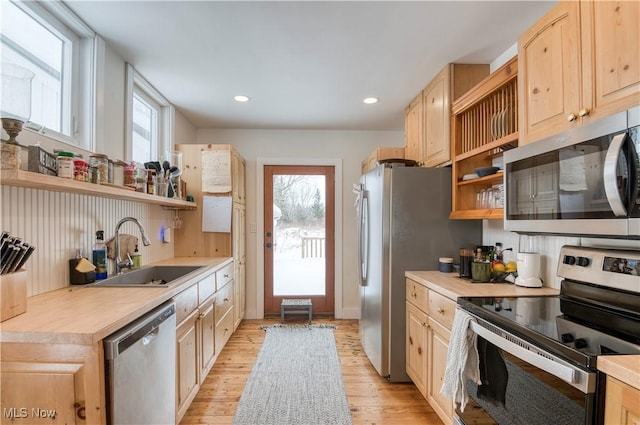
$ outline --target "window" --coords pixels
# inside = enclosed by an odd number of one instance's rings
[[[90,104],[95,89],[86,85],[86,81],[93,81],[89,76],[93,75],[93,39],[96,35],[59,2],[34,2],[4,1],[2,5],[2,16],[0,42],[2,63],[12,63],[28,69],[35,74],[32,83],[31,116],[29,122],[25,127],[37,130],[57,139],[85,148],[93,147],[91,124],[93,120],[91,107],[85,117],[81,116],[79,111],[86,110],[86,105]],[[84,81],[85,87],[79,87]]]
[[[165,152],[171,145],[171,132],[173,117],[173,108],[166,99],[134,69],[131,65],[127,64],[127,136],[127,157],[134,161],[142,163],[153,161],[160,161],[165,158]]]

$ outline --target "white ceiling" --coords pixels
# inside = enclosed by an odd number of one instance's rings
[[[552,3],[536,1],[388,1],[282,1],[82,1],[64,1],[81,18],[107,41],[109,45],[151,83],[197,128],[259,128],[360,130],[402,130],[404,108],[446,63],[489,63],[512,45],[520,34],[551,8]],[[252,100],[242,105],[232,100],[235,94],[247,94]],[[366,105],[361,101],[368,96],[380,97],[379,104]]]

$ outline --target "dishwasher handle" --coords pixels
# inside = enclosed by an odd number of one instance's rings
[[[172,301],[163,305],[111,335],[104,340],[105,360],[113,360],[137,342],[142,340],[143,345],[151,344],[160,331],[160,326],[167,320],[175,315],[175,303]]]

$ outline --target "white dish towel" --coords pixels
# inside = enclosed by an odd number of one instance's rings
[[[443,382],[440,393],[460,404],[460,410],[463,412],[468,400],[468,395],[465,383],[468,378],[477,384],[481,384],[479,369],[479,359],[477,349],[477,336],[470,328],[470,322],[476,320],[471,316],[457,307],[455,314],[453,326],[450,338],[450,343],[448,348],[447,361]]]

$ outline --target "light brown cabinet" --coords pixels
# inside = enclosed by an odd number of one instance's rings
[[[246,229],[246,208],[244,204],[234,203],[233,208],[232,230],[233,234],[234,281],[234,329],[236,329],[244,317],[246,310],[246,279],[245,275],[246,265],[245,233]]]
[[[106,423],[104,375],[104,360],[101,340],[92,345],[81,345],[57,343],[2,343],[2,361],[0,371],[0,409],[3,419],[13,423],[46,424],[97,424]]]
[[[422,161],[423,153],[423,102],[422,93],[419,93],[414,100],[410,103],[405,112],[405,158],[414,160],[420,163]]]
[[[629,385],[607,375],[606,384],[605,411],[604,423],[609,424],[632,425],[640,424],[640,390],[634,388]]]
[[[418,389],[444,423],[451,423],[453,416],[453,402],[439,393],[446,367],[450,334],[455,310],[455,302],[434,291],[410,279],[406,279],[406,371]]]
[[[452,105],[452,135],[451,140],[454,156],[452,170],[452,208],[450,219],[503,219],[503,208],[494,204],[491,209],[477,203],[477,193],[503,183],[503,172],[483,177],[473,177],[477,167],[491,166],[494,158],[501,156],[504,151],[518,146],[518,94],[517,90],[518,72],[518,59],[514,57],[470,90]]]
[[[377,147],[374,151],[370,153],[368,157],[363,160],[361,166],[361,174],[363,174],[377,166],[378,161],[388,159],[405,159],[405,148],[401,147]]]
[[[233,257],[235,269],[231,269],[231,277],[234,281],[235,291],[233,295],[235,300],[233,323],[235,329],[244,317],[246,309],[246,275],[245,271],[246,263],[245,243],[246,231],[246,203],[245,160],[231,145],[204,144],[200,145],[177,145],[177,149],[183,152],[183,160],[185,167],[182,177],[187,183],[189,193],[193,195],[197,202],[201,203],[204,196],[232,196],[231,232],[202,232],[202,211],[185,212],[182,227],[176,230],[175,246],[174,251],[176,256],[194,256],[217,257],[226,256]],[[215,165],[203,163],[203,152],[212,153],[220,160],[219,164],[223,179],[230,181],[230,191],[222,193],[211,193],[204,191],[202,184],[203,167],[211,167]]]
[[[233,262],[217,270],[183,291],[175,297],[177,326],[176,333],[177,345],[176,350],[176,423],[180,421],[193,400],[233,330],[232,326],[226,339],[219,337],[219,324],[223,318],[233,313]]]
[[[451,124],[451,103],[463,94],[486,76],[489,69],[488,65],[449,64],[444,67],[410,104],[405,112],[405,158],[414,160],[424,166],[431,167],[448,165],[451,160],[450,132]]]
[[[636,2],[622,2],[583,0],[579,1],[562,1],[519,37],[518,41],[519,71],[520,143],[527,143],[569,130],[574,127],[628,108],[640,104],[640,38],[637,30],[640,25],[640,8]]]

